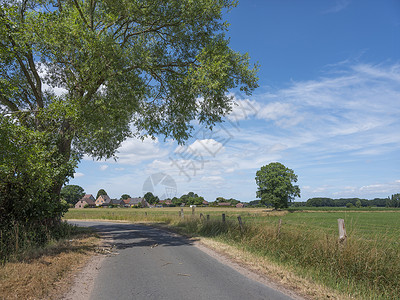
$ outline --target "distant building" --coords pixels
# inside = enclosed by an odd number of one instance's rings
[[[84,208],[85,206],[90,207],[94,207],[96,206],[95,199],[92,194],[87,194],[75,204],[75,208]]]
[[[126,199],[129,200],[129,206],[138,206],[139,204],[139,202],[142,207],[149,207],[149,203],[143,198],[139,197],[140,198],[130,198]]]
[[[109,196],[107,195],[101,195],[96,199],[95,204],[96,202],[96,206],[108,206],[110,204],[111,200]]]

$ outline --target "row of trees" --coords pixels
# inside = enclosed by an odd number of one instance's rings
[[[362,207],[367,207],[371,206],[378,207],[391,207],[395,208],[400,207],[400,194],[394,194],[389,197],[385,198],[376,198],[371,200],[355,198],[342,198],[338,199],[326,198],[311,198],[304,202],[297,202],[293,203],[294,206],[298,206],[321,207],[343,207],[347,206]]]

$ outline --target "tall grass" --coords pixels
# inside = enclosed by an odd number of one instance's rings
[[[399,245],[392,238],[373,243],[364,239],[350,236],[344,245],[338,242],[336,235],[327,234],[322,231],[318,233],[314,230],[298,230],[291,228],[279,227],[278,222],[274,225],[256,224],[245,224],[241,229],[236,222],[230,221],[224,223],[219,220],[204,221],[197,219],[189,219],[179,222],[178,226],[182,232],[207,237],[215,238],[236,247],[245,249],[255,255],[267,257],[279,263],[289,266],[298,273],[309,276],[318,282],[352,295],[361,297],[365,299],[400,299],[400,256]]]
[[[75,226],[70,225],[65,222],[60,222],[60,223],[49,227],[42,224],[30,224],[14,222],[10,222],[10,223],[0,228],[0,264],[3,264],[9,260],[17,260],[22,258],[28,252],[44,246],[52,241],[57,240],[71,236],[76,230]]]

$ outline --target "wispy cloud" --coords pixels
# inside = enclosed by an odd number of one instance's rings
[[[103,171],[107,170],[109,166],[107,165],[102,165],[98,168],[102,171]]]
[[[335,4],[333,6],[322,12],[323,14],[336,13],[337,13],[345,9],[350,5],[351,1],[349,0],[335,0]]]

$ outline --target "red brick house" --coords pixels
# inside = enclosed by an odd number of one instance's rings
[[[92,194],[86,194],[84,197],[75,204],[75,208],[83,208],[87,205],[89,207],[94,207],[96,206],[95,199]]]

